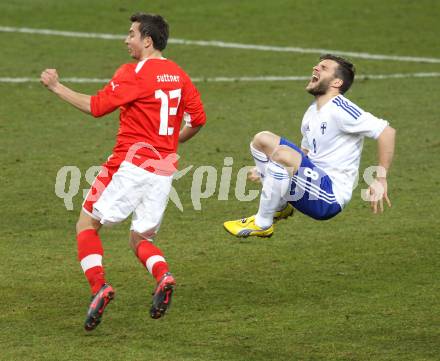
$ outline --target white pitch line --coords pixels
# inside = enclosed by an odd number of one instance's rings
[[[262,51],[283,52],[317,54],[331,53],[346,56],[353,58],[358,58],[372,60],[387,60],[403,62],[434,63],[440,63],[440,58],[391,55],[375,54],[360,52],[354,52],[335,50],[316,48],[288,47],[248,44],[224,42],[222,41],[186,40],[184,39],[170,38],[168,42],[172,44],[189,45],[204,46]],[[78,32],[43,29],[24,28],[0,26],[0,32],[22,33],[48,35],[84,38],[92,38],[112,40],[121,40],[126,37],[124,35],[97,33]]]
[[[41,35],[62,36],[66,37],[87,38],[93,38],[111,40],[123,40],[126,36],[121,35],[98,33],[75,32],[69,31],[64,31],[45,29],[22,28],[12,27],[0,26],[0,32],[18,33],[37,34]]]
[[[222,77],[202,78],[200,77],[191,79],[195,82],[199,82],[203,81],[210,82],[248,82],[271,81],[306,81],[310,80],[310,75],[305,76],[276,76],[238,77]],[[421,78],[440,77],[440,72],[432,72],[428,73],[406,73],[384,74],[376,74],[356,75],[356,80],[366,80],[370,79],[379,80],[384,79],[407,78]]]
[[[61,82],[74,83],[106,83],[110,81],[110,79],[90,78],[77,78],[74,77],[70,78],[64,78],[60,79]],[[22,77],[0,77],[0,83],[25,83],[40,82],[40,78]]]
[[[306,81],[310,79],[310,75],[306,76],[263,76],[251,77],[247,76],[243,77],[200,77],[192,78],[192,81],[197,82],[268,82],[291,81]],[[433,72],[429,73],[410,73],[380,74],[360,75],[356,76],[356,80],[366,80],[370,79],[374,80],[391,79],[418,78],[433,78],[440,77],[440,72]],[[98,78],[87,78],[67,77],[60,80],[67,83],[97,83],[104,84],[110,81],[110,79]],[[40,78],[22,77],[0,77],[0,83],[26,83],[39,82]]]

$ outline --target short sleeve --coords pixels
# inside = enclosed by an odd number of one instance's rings
[[[376,117],[370,113],[364,111],[360,116],[356,118],[351,116],[345,116],[340,119],[340,127],[343,132],[353,134],[359,134],[371,138],[377,139],[384,129],[388,126],[388,122],[382,119]]]
[[[184,112],[183,119],[186,125],[190,127],[194,127],[203,126],[206,122],[206,116],[199,92],[192,82],[188,76],[185,76],[184,95],[183,93],[184,103]]]
[[[139,98],[142,92],[142,87],[140,87],[136,74],[133,69],[125,64],[118,69],[109,83],[95,95],[91,97],[91,112],[94,117],[99,117],[114,111],[121,106],[129,103]]]
[[[334,103],[333,114],[339,127],[342,132],[352,134],[357,134],[376,139],[388,125],[388,122],[382,119],[376,117],[370,113],[364,111],[353,103],[347,100],[346,98],[336,97],[332,102]]]

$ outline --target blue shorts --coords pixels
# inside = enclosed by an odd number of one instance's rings
[[[307,157],[299,147],[282,137],[279,145],[286,145],[300,153],[302,156],[302,160],[299,170],[293,175],[291,184],[290,195],[288,201],[299,211],[317,220],[327,220],[337,215],[342,210],[333,192],[332,182],[329,176],[321,169],[314,165],[312,161]]]

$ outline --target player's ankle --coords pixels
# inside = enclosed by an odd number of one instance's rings
[[[254,221],[255,225],[263,229],[266,229],[270,227],[273,223],[273,217],[269,218],[263,217],[257,214]]]

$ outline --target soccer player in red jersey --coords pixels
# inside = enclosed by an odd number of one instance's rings
[[[101,226],[121,222],[132,214],[130,244],[137,257],[157,281],[150,312],[151,318],[159,318],[164,315],[170,304],[175,281],[160,249],[151,242],[158,231],[165,210],[178,157],[176,153],[179,144],[194,136],[207,121],[199,93],[188,76],[178,65],[162,56],[168,40],[168,24],[160,15],[137,13],[130,17],[132,23],[125,41],[130,55],[137,62],[121,65],[107,85],[95,95],[80,94],[61,84],[56,69],[45,69],[41,75],[41,83],[62,99],[82,111],[97,117],[103,116],[120,108],[120,125],[113,153],[103,165],[86,198],[76,226],[79,261],[91,288],[92,297],[85,323],[85,330],[93,330],[100,322],[105,308],[114,296],[114,290],[106,280],[102,263],[103,249],[99,233]],[[182,119],[186,123],[181,127]]]

